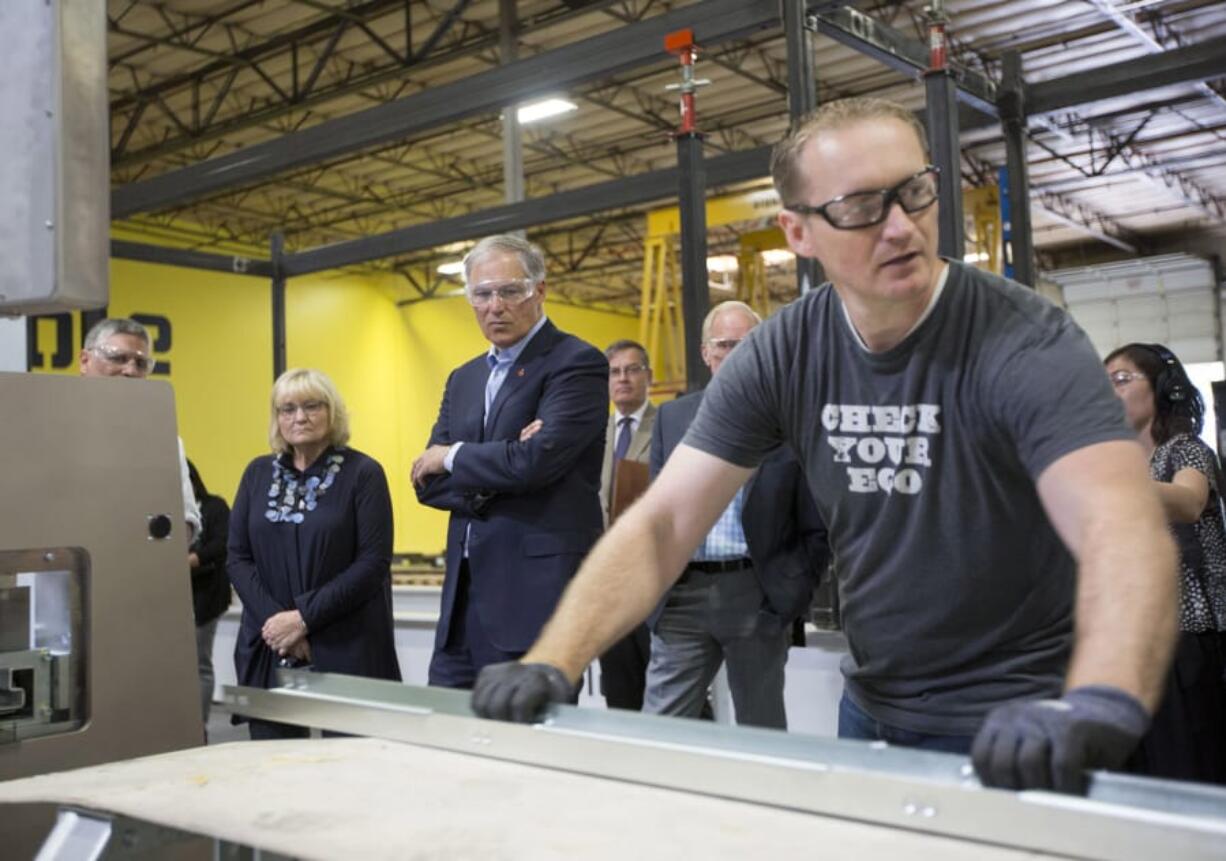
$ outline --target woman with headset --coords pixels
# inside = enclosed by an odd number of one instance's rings
[[[1179,360],[1162,345],[1131,343],[1108,354],[1105,366],[1128,419],[1149,456],[1152,475],[1181,552],[1179,620],[1180,634],[1165,696],[1131,763],[1136,771],[1155,776],[1226,784],[1226,667],[1223,653],[1226,647],[1226,538],[1219,499],[1219,469],[1216,455],[1198,436],[1203,427],[1204,402]]]

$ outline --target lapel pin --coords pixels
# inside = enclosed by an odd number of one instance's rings
[[[517,371],[517,375],[518,377],[522,377],[525,375],[525,371],[523,367],[520,367]]]

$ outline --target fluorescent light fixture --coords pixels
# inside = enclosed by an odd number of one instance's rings
[[[786,249],[766,249],[761,252],[763,263],[767,266],[781,266],[786,265],[793,261],[795,257],[794,253]]]
[[[545,99],[520,106],[517,110],[517,118],[520,123],[525,124],[577,110],[577,105],[564,99],[555,97]]]
[[[707,258],[707,268],[709,273],[715,273],[724,274],[737,272],[739,268],[738,258],[732,255],[720,255]]]
[[[453,261],[441,264],[437,268],[437,272],[442,275],[447,276],[454,276],[462,274],[464,270],[463,261]]]

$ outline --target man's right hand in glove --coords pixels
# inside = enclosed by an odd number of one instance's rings
[[[1147,729],[1150,717],[1140,702],[1120,689],[1102,685],[1076,687],[1057,700],[1021,701],[1000,706],[991,712],[975,738],[971,753],[976,771],[985,785],[1011,789],[1053,789],[1059,792],[1084,794],[1087,769],[1114,769],[1124,764]]]
[[[544,663],[526,663],[512,661],[487,666],[478,674],[471,700],[473,711],[481,717],[525,723],[534,722],[549,703],[570,703],[576,688],[556,666]]]

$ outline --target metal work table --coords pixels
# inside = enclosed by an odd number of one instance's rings
[[[229,687],[226,702],[241,714],[378,737],[234,744],[202,748],[0,784],[0,802],[52,802],[98,813],[62,812],[55,837],[74,851],[47,852],[46,858],[84,858],[78,847],[109,842],[112,857],[131,857],[192,832],[223,842],[223,855],[237,844],[296,857],[447,858],[763,857],[808,850],[829,858],[1084,859],[1221,858],[1226,839],[1226,792],[1187,784],[1096,774],[1087,798],[983,789],[962,757],[683,720],[555,706],[540,725],[526,726],[480,720],[470,715],[466,693],[337,676],[287,671],[274,691]]]
[[[839,667],[840,660],[847,652],[846,640],[841,632],[819,630],[811,625],[806,628],[808,646],[791,648],[786,667],[785,697],[790,731],[833,737],[837,729],[837,704],[842,692],[842,677]],[[442,588],[423,585],[396,585],[392,588],[394,639],[404,682],[424,686],[427,681],[427,669],[432,654]],[[230,607],[220,619],[214,643],[213,658],[216,680],[215,699],[220,701],[224,687],[236,684],[233,656],[241,613],[241,605],[236,595]],[[713,685],[713,705],[716,721],[728,724],[733,723],[733,708],[725,672],[722,668]],[[605,709],[604,699],[600,692],[599,663],[595,662],[588,668],[579,703],[586,708]]]

